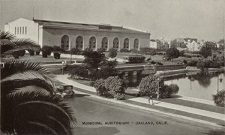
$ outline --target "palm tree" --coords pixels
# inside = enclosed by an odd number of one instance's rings
[[[72,111],[69,106],[60,99],[55,95],[55,89],[54,84],[49,77],[45,75],[47,71],[37,63],[33,63],[24,61],[7,61],[1,69],[1,132],[8,134],[36,134],[41,134],[68,135],[72,134],[72,130],[71,126],[75,123],[75,119],[72,115]],[[2,31],[0,34],[0,38],[1,54],[4,56],[22,50],[37,50],[41,48],[32,41],[27,39],[16,39],[14,35]]]
[[[0,42],[1,50],[1,54],[4,58],[5,55],[9,55],[19,51],[25,50],[40,51],[40,46],[31,40],[29,39],[19,39],[17,38],[12,34],[8,32],[0,31]]]
[[[71,126],[75,123],[76,119],[72,116],[72,112],[69,106],[56,96],[54,94],[54,84],[49,77],[45,75],[47,71],[37,63],[33,63],[21,61],[10,61],[6,62],[4,68],[1,68],[1,125],[1,130],[3,133],[14,134],[41,134],[68,135],[72,134]]]

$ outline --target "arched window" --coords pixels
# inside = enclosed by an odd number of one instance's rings
[[[106,37],[105,36],[102,40],[102,48],[103,48],[107,49],[108,47],[108,38]]]
[[[82,36],[78,36],[76,39],[76,49],[82,50],[83,48],[83,37]]]
[[[129,40],[130,39],[126,38],[124,40],[124,48],[129,49]]]
[[[95,49],[96,47],[96,38],[95,37],[91,37],[89,41],[89,48],[91,49]]]
[[[138,50],[139,46],[139,40],[136,38],[134,41],[134,49]]]
[[[114,49],[118,49],[119,47],[119,39],[118,38],[114,38],[113,43],[113,47]]]
[[[65,50],[68,50],[69,48],[69,37],[66,35],[64,35],[61,39],[61,48]]]

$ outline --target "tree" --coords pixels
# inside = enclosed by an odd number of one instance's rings
[[[118,71],[115,67],[117,66],[117,62],[116,60],[112,61],[107,61],[107,60],[103,62],[99,68],[96,74],[97,79],[98,78],[102,78],[105,79],[111,76],[115,76],[118,75]]]
[[[211,48],[209,47],[204,46],[200,49],[200,53],[204,58],[208,58],[207,57],[212,55]]]
[[[8,32],[0,31],[0,40],[1,54],[3,57],[7,55],[11,55],[15,52],[21,51],[24,50],[36,51],[40,50],[40,46],[31,40],[29,39],[22,39],[24,38],[20,39],[16,38],[14,35]]]
[[[108,77],[105,81],[105,87],[114,98],[119,99],[124,99],[125,97],[125,90],[127,87],[123,79],[122,79],[117,76],[110,76],[112,77]]]
[[[222,90],[218,92],[216,93],[218,94],[213,95],[213,98],[214,102],[217,106],[224,107],[225,107],[225,89]]]
[[[210,49],[211,50],[216,50],[217,48],[217,44],[214,42],[208,41],[207,40],[204,44],[205,47]]]
[[[113,58],[117,56],[117,50],[113,48],[110,48],[109,51],[108,57]]]
[[[140,83],[139,86],[140,91],[140,95],[147,96],[149,97],[149,103],[152,98],[153,100],[153,97],[157,97],[158,94],[159,96],[159,84],[161,80],[158,80],[158,77],[154,76],[148,76],[144,78],[143,78]]]
[[[84,52],[83,54],[85,57],[84,63],[88,64],[90,67],[90,68],[94,69],[98,69],[99,65],[100,67],[101,61],[102,63],[105,59],[105,55],[102,53],[95,51],[86,51],[88,52]]]
[[[165,53],[167,59],[170,60],[174,58],[178,58],[180,55],[179,50],[175,48],[170,48],[166,51],[166,55]]]
[[[6,62],[4,68],[1,68],[1,130],[3,133],[16,134],[33,134],[37,135],[46,134],[54,134],[59,135],[63,134],[68,135],[72,135],[71,125],[75,120],[72,115],[72,112],[68,105],[60,99],[56,97],[54,85],[50,78],[46,74],[46,70],[37,63],[33,63],[21,61],[10,61]]]

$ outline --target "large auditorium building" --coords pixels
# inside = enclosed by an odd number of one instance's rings
[[[60,46],[65,50],[69,50],[72,48],[77,48],[83,50],[89,47],[95,50],[102,47],[107,50],[110,48],[114,48],[118,50],[125,48],[129,50],[131,49],[135,49],[139,50],[141,46],[142,47],[149,47],[150,37],[150,33],[138,30],[135,30],[130,28],[126,28],[122,26],[115,26],[100,24],[88,24],[78,23],[64,22],[56,21],[38,20],[36,19],[30,20],[22,18],[17,19],[17,20],[10,22],[5,25],[5,31],[8,31],[15,35],[19,38],[29,38],[36,42],[41,46],[46,45],[55,46]]]

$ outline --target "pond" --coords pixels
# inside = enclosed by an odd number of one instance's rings
[[[224,74],[210,75],[204,75],[204,76],[199,74],[190,76],[186,76],[186,75],[171,79],[165,80],[164,83],[169,85],[170,84],[177,84],[179,87],[179,91],[177,95],[188,97],[201,99],[208,100],[212,101],[213,99],[212,95],[216,94],[218,90],[220,90],[225,89],[225,74],[223,73]],[[133,76],[125,79],[129,87],[137,87],[144,76],[142,77]]]

